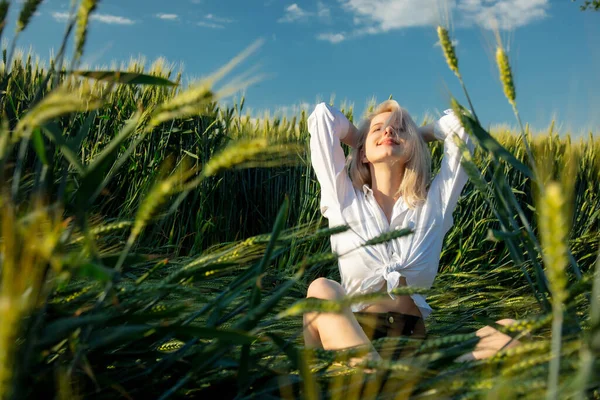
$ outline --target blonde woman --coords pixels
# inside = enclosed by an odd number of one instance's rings
[[[367,303],[356,304],[340,313],[305,313],[304,318],[304,338],[306,347],[340,349],[364,345],[383,336],[406,336],[423,339],[426,335],[425,320],[432,311],[424,296],[419,294],[399,296],[392,294],[393,289],[402,286],[430,288],[436,276],[444,237],[453,224],[452,214],[462,190],[468,179],[460,163],[461,153],[453,138],[454,134],[462,139],[472,154],[474,143],[451,111],[433,124],[419,128],[406,110],[392,99],[378,105],[357,128],[341,112],[325,103],[319,103],[307,120],[310,136],[311,161],[321,188],[320,211],[329,220],[329,226],[350,225],[349,231],[331,236],[332,251],[338,254],[341,283],[325,278],[316,279],[309,286],[307,296],[323,299],[339,299],[346,296],[382,291],[388,294],[384,299]],[[488,326],[476,332],[482,338],[474,351],[461,359],[487,358],[508,343],[510,347],[518,344],[507,336]],[[439,172],[430,184],[431,158],[426,142],[443,140],[444,152]],[[385,232],[409,227],[414,233],[378,245],[361,247],[364,242]],[[344,143],[353,148],[347,160],[340,143]],[[500,320],[499,324],[508,324],[513,320]],[[373,348],[372,356],[379,357]]]

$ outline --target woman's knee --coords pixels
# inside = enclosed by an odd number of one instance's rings
[[[345,293],[343,288],[338,282],[325,278],[320,277],[314,280],[309,286],[307,292],[306,298],[311,297],[323,299],[337,299],[343,297]]]

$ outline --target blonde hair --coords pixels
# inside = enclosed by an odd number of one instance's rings
[[[405,140],[407,151],[410,155],[410,159],[406,162],[403,180],[396,194],[402,196],[409,208],[414,208],[426,199],[431,173],[431,157],[429,149],[419,132],[417,126],[407,111],[394,100],[387,100],[376,106],[358,126],[358,146],[352,149],[347,159],[347,165],[353,185],[360,190],[366,183],[370,188],[373,182],[368,164],[361,163],[360,156],[361,152],[364,148],[372,119],[379,114],[386,112],[393,113],[384,125],[383,130],[390,125],[398,129],[399,133]]]

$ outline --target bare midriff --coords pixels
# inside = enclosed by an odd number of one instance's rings
[[[388,296],[377,301],[360,311],[378,313],[390,312],[394,312],[422,317],[419,309],[415,304],[412,298],[407,295],[395,295],[395,300]],[[404,276],[400,280],[400,286],[406,286],[406,282]],[[385,283],[380,291],[388,293],[387,292]]]

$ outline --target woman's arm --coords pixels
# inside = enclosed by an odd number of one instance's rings
[[[315,108],[307,120],[307,125],[310,136],[310,157],[313,168],[320,185],[321,193],[320,209],[322,214],[328,218],[327,210],[331,208],[340,208],[352,201],[353,187],[346,168],[346,158],[341,143],[354,143],[356,136],[352,125],[343,113],[322,101]],[[345,139],[350,135],[351,139]]]
[[[422,137],[425,142],[430,142],[438,140],[435,135],[434,132],[434,123],[432,123],[427,125],[419,127],[418,130]]]
[[[357,127],[355,127],[353,123],[349,122],[349,126],[347,134],[345,135],[343,139],[340,139],[341,142],[353,148],[355,148],[358,144],[358,131]]]
[[[455,139],[461,139],[465,144],[470,154],[474,154],[475,144],[462,125],[461,121],[451,110],[447,110],[444,116],[434,123],[434,134],[437,139],[443,140],[444,148],[439,171],[431,184],[428,195],[434,196],[440,201],[442,213],[444,220],[444,228],[446,233],[453,224],[452,214],[457,204],[461,192],[468,180],[468,175],[461,164],[461,160],[463,156],[462,152]]]

